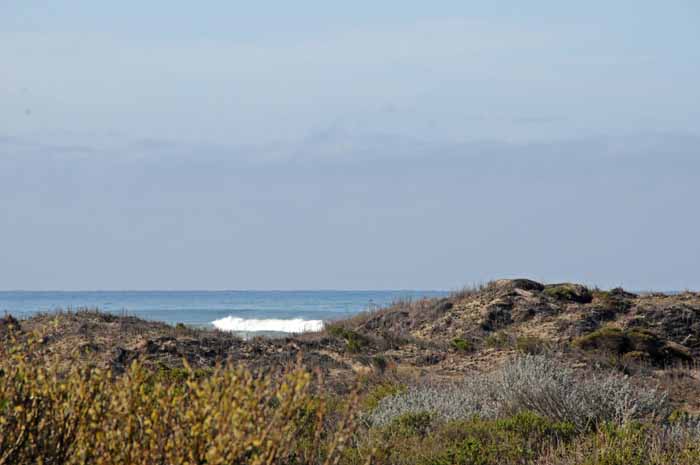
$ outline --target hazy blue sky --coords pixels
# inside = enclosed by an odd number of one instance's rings
[[[0,289],[155,289],[444,288],[515,275],[544,280],[580,280],[597,285],[668,289],[700,288],[700,5],[697,1],[481,2],[448,1],[344,2],[123,1],[119,2],[3,0],[0,5]]]

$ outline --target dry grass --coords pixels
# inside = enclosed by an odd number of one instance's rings
[[[630,425],[624,428],[606,427],[600,429],[595,434],[589,435],[569,444],[563,444],[551,449],[542,455],[535,463],[539,465],[694,465],[700,464],[700,430],[695,424],[674,424],[665,426]]]
[[[493,287],[494,284],[491,280],[491,282],[469,285],[465,286],[460,289],[450,292],[449,298],[456,301],[468,299],[478,295],[484,292],[484,290],[488,289]]]

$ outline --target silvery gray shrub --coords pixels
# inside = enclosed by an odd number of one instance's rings
[[[475,417],[492,418],[496,416],[498,412],[496,400],[491,391],[493,384],[488,380],[480,377],[472,380],[465,380],[461,383],[446,385],[426,385],[414,387],[403,393],[382,399],[374,410],[367,415],[366,420],[370,425],[379,426],[386,426],[396,418],[408,413],[430,412],[439,418],[448,421]]]
[[[460,383],[440,386],[431,385],[417,386],[403,393],[383,399],[366,417],[367,424],[375,426],[385,426],[401,415],[408,413],[430,412],[437,418],[445,421],[474,418],[497,418],[528,410],[553,420],[571,422],[580,430],[585,430],[595,424],[608,421],[623,424],[631,420],[645,418],[664,418],[670,414],[671,409],[667,394],[652,388],[643,388],[633,385],[627,377],[612,373],[582,372],[569,368],[549,355],[527,355],[513,359],[494,372],[474,376]]]

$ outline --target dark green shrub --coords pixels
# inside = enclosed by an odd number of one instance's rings
[[[429,412],[419,412],[415,413],[407,413],[395,419],[393,423],[387,428],[391,433],[400,435],[401,436],[411,436],[415,435],[422,436],[426,435],[429,431],[434,420],[434,416]]]
[[[372,364],[380,373],[384,373],[384,372],[388,366],[388,362],[385,357],[384,357],[380,355],[376,355],[372,357]]]
[[[370,339],[366,336],[348,328],[338,325],[333,325],[326,328],[329,334],[335,337],[345,340],[347,351],[354,353],[360,353],[365,348],[370,345]]]
[[[560,284],[546,285],[543,293],[551,298],[557,300],[581,303],[590,303],[593,299],[593,295],[589,289],[582,285],[567,283]]]
[[[630,366],[641,367],[646,365],[651,364],[651,358],[649,354],[645,352],[637,351],[631,351],[622,355],[621,361],[624,366]]]
[[[666,365],[681,362],[689,362],[693,360],[689,351],[685,347],[670,341],[664,341],[656,334],[648,330],[637,328],[624,331],[618,328],[605,327],[574,340],[573,345],[585,350],[598,350],[608,352],[618,357],[626,358],[628,362],[634,359],[647,359],[657,365]]]
[[[606,291],[596,290],[592,292],[593,303],[603,308],[612,310],[615,312],[624,312],[631,308],[632,304],[629,296],[634,296],[633,294],[629,294],[620,289],[615,289],[611,291]]]
[[[588,350],[592,349],[603,350],[619,354],[623,354],[631,349],[630,341],[626,334],[621,329],[612,327],[604,327],[578,338],[573,342],[574,346]]]
[[[575,428],[572,424],[553,422],[530,412],[523,412],[512,417],[499,420],[474,420],[450,423],[435,433],[440,435],[437,439],[447,446],[434,451],[418,463],[425,465],[501,465],[529,463],[538,457],[547,447],[568,441],[575,436]]]
[[[630,346],[633,350],[653,354],[658,352],[663,345],[663,342],[659,336],[648,330],[640,328],[636,328],[624,332],[629,341]]]

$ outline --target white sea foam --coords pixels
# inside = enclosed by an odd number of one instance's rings
[[[217,328],[224,331],[241,332],[275,332],[300,333],[310,331],[320,331],[323,327],[323,320],[306,320],[298,318],[294,319],[247,319],[229,316],[224,318],[213,321],[212,324]]]

